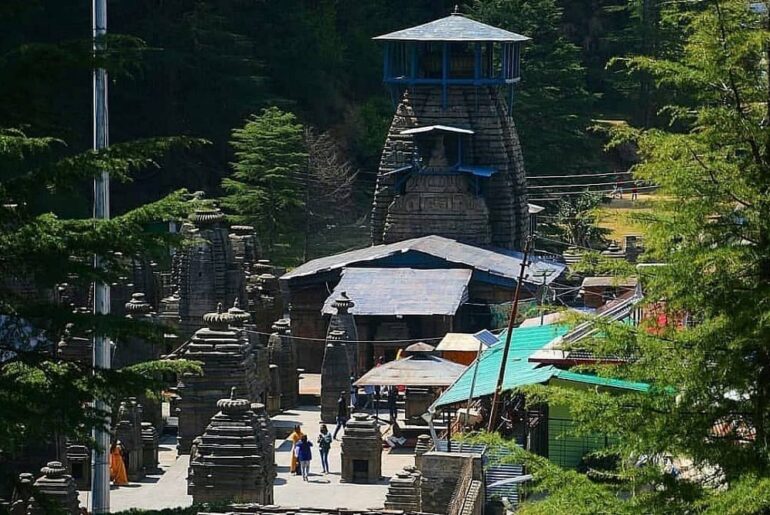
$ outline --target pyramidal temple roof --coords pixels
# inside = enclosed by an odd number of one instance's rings
[[[375,40],[398,41],[434,41],[479,42],[483,41],[500,42],[517,42],[526,41],[531,38],[476,21],[456,13],[449,16],[427,23],[376,37]]]

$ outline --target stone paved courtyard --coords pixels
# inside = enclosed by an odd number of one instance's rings
[[[320,460],[315,447],[309,483],[303,482],[301,477],[290,475],[289,469],[291,442],[278,438],[276,442],[276,457],[278,476],[275,482],[275,503],[282,506],[325,508],[345,507],[353,509],[363,509],[383,506],[389,478],[405,466],[415,464],[412,450],[384,451],[382,462],[383,477],[379,483],[367,485],[340,483],[340,441],[334,442],[330,454],[331,473],[327,476],[321,473]],[[133,508],[157,509],[188,506],[192,504],[192,497],[187,495],[186,481],[189,456],[176,457],[175,438],[166,436],[161,440],[160,459],[162,474],[146,477],[143,481],[119,488],[113,487],[111,493],[111,511],[116,512]],[[303,406],[273,417],[275,424],[285,426],[298,422],[313,442],[318,434],[320,409],[316,406]],[[90,507],[88,491],[80,491],[81,504]]]

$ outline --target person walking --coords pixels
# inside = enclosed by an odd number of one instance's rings
[[[294,425],[294,431],[290,435],[289,439],[292,441],[291,456],[290,472],[299,475],[300,473],[299,462],[296,455],[296,447],[298,443],[304,435],[301,430],[300,425]]]
[[[324,474],[328,474],[329,472],[328,456],[332,442],[332,436],[325,424],[321,424],[320,433],[317,440],[323,470]]]
[[[303,434],[300,440],[295,447],[295,455],[299,462],[303,481],[309,481],[308,477],[310,469],[310,464],[312,457],[311,447],[314,445],[307,440],[307,435]]]
[[[345,396],[346,392],[341,390],[340,396],[337,402],[337,417],[336,419],[337,423],[333,437],[334,440],[337,440],[337,435],[340,429],[345,427],[348,419],[348,405]]]
[[[110,446],[110,473],[111,479],[116,486],[128,485],[128,481],[125,463],[123,457],[123,447],[121,441],[117,441]]]

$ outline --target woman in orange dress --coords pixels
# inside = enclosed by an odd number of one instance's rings
[[[110,477],[115,485],[128,485],[128,480],[125,465],[122,455],[122,446],[119,441],[112,444],[110,448]]]
[[[290,472],[296,474],[300,474],[299,466],[299,462],[297,457],[295,453],[295,449],[296,445],[302,438],[303,434],[299,425],[295,425],[294,430],[289,437],[292,442]]]

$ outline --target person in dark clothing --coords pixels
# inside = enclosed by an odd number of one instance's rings
[[[311,447],[314,445],[307,440],[307,435],[303,435],[301,439],[297,444],[295,448],[296,455],[299,462],[302,476],[304,481],[309,481],[308,476],[309,476],[310,464],[312,457]]]
[[[337,440],[337,435],[340,429],[345,427],[348,419],[348,404],[345,397],[345,391],[342,391],[339,398],[337,402],[337,423],[333,437],[334,440]]]
[[[397,418],[397,405],[398,389],[394,387],[390,387],[388,393],[388,407],[391,424],[395,422]]]
[[[332,441],[332,436],[329,432],[326,425],[322,424],[320,428],[320,433],[317,440],[320,454],[323,472],[327,475],[329,472],[328,454],[329,454]]]

